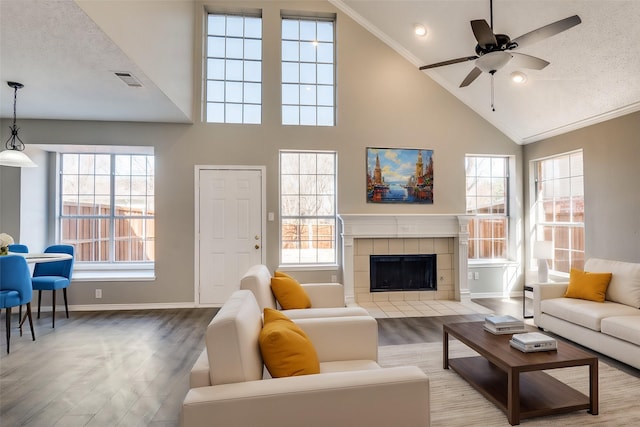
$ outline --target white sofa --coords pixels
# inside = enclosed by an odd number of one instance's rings
[[[261,311],[252,293],[246,289],[235,292],[214,317],[206,331],[206,347],[191,372],[190,388],[183,402],[181,421],[182,427],[219,426],[250,427],[261,426],[349,427],[361,425],[386,427],[393,425],[409,427],[430,426],[429,378],[416,366],[381,368],[377,363],[377,322],[370,316],[309,319],[300,319],[295,322],[306,332],[316,349],[320,363],[320,374],[277,378],[270,378],[265,372],[257,338],[263,325]]]
[[[339,283],[302,283],[301,285],[311,300],[311,308],[305,309],[299,309],[281,310],[286,316],[292,319],[326,317],[359,316],[368,316],[366,309],[356,306],[345,306],[344,289],[343,285]],[[271,288],[271,274],[268,268],[262,264],[258,264],[249,268],[246,274],[241,278],[240,289],[253,291],[261,311],[265,308],[282,309],[278,305]]]
[[[569,283],[553,283],[533,285],[534,299],[534,323],[539,327],[630,365],[640,369],[640,263],[631,263],[592,258],[585,263],[584,270],[588,272],[611,272],[612,276],[603,303],[586,300],[563,297]]]

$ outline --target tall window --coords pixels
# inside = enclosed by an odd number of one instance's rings
[[[133,262],[140,263],[149,263],[155,260],[154,241],[154,157],[149,155],[93,154],[66,154],[60,154],[59,226],[61,243],[74,245],[76,249],[76,260],[80,262],[121,263]]]
[[[282,18],[282,125],[334,126],[335,119],[334,96],[334,21],[320,18]]]
[[[467,156],[465,160],[466,164],[466,213],[474,216],[470,223],[470,231],[468,255],[469,259],[508,259],[509,179],[509,157]]]
[[[262,19],[258,16],[228,15],[212,13],[208,15],[207,36],[207,62],[206,115],[207,122],[261,124],[262,84],[261,64],[262,50]]]
[[[536,189],[535,222],[535,233],[537,241],[553,241],[554,257],[550,268],[555,271],[569,273],[571,268],[583,269],[584,265],[584,208],[583,160],[582,151],[563,154],[534,162],[535,183]]]
[[[303,264],[337,264],[336,243],[336,182],[337,160],[335,152],[280,151],[280,195],[281,231],[280,235],[281,263],[290,265]]]

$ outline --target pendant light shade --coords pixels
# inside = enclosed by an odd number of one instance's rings
[[[10,126],[11,135],[5,144],[6,150],[0,152],[0,165],[4,166],[21,167],[38,167],[27,155],[22,152],[24,150],[25,146],[18,135],[19,129],[16,124],[16,112],[17,90],[25,86],[20,83],[11,81],[6,84],[14,89],[13,122],[11,128]]]

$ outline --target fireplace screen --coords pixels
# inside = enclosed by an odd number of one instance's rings
[[[437,290],[436,254],[420,254],[416,255],[370,255],[370,292],[398,291],[433,291]]]

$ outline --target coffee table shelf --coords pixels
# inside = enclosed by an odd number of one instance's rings
[[[547,415],[570,412],[590,408],[589,397],[583,394],[542,371],[522,372],[519,379],[520,386],[519,418],[524,419]],[[508,375],[483,358],[484,357],[473,357],[450,359],[448,365],[484,396],[508,415]]]
[[[558,347],[556,351],[524,353],[511,347],[508,342],[512,335],[495,335],[483,329],[483,322],[447,323],[443,325],[443,369],[451,368],[483,395],[505,413],[510,424],[515,425],[519,424],[521,419],[569,412],[586,409],[594,415],[598,415],[598,358],[565,342],[558,342]],[[589,397],[542,371],[575,366],[586,366],[589,370]],[[449,334],[477,352],[480,356],[449,359]],[[537,330],[532,327],[527,328],[532,331]]]

